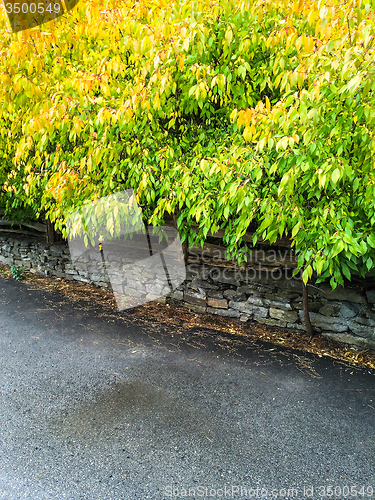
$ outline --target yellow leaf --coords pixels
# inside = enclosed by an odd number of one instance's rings
[[[303,35],[303,44],[304,50],[305,52],[309,52],[309,38],[305,35]]]
[[[153,101],[153,108],[156,110],[160,108],[160,103],[159,94],[156,94]]]
[[[250,127],[246,126],[243,133],[243,138],[244,136],[245,141],[250,142],[252,138],[252,135]]]
[[[300,138],[298,138],[300,137],[296,134],[292,136],[295,142],[298,143],[299,143]]]
[[[311,9],[310,13],[307,18],[308,21],[311,26],[314,23],[318,16],[318,12],[314,9]]]
[[[228,28],[225,35],[225,38],[227,42],[228,46],[230,45],[233,38],[233,33],[231,29],[229,28]]]
[[[90,172],[92,169],[92,158],[90,155],[87,160],[87,170]]]
[[[184,50],[187,52],[189,48],[189,37],[188,37],[186,38],[185,39],[183,45]]]
[[[270,113],[270,108],[271,110],[269,98],[266,96],[265,95],[266,108],[268,113]]]

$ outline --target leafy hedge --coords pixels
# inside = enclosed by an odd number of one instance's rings
[[[254,245],[260,236],[274,242],[280,236],[290,236],[297,253],[305,284],[315,270],[321,281],[329,277],[333,289],[356,271],[362,276],[375,269],[375,221],[374,122],[375,118],[374,9],[362,1],[199,0],[192,2],[181,0],[97,1],[82,2],[66,16],[36,29],[13,35],[4,18],[1,26],[0,77],[0,182],[3,187],[0,203],[10,213],[30,211],[36,216],[44,212],[66,236],[65,222],[70,213],[86,203],[119,190],[133,188],[149,222],[162,225],[166,213],[175,215],[181,237],[192,245],[205,241],[208,232],[223,228],[229,257],[246,258],[243,237],[249,227],[254,233]]]

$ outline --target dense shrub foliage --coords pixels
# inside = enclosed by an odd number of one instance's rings
[[[241,261],[246,253],[242,238],[248,229],[254,232],[254,244],[260,236],[273,242],[280,236],[289,236],[293,241],[305,283],[315,271],[322,280],[330,276],[332,288],[356,271],[362,275],[375,268],[375,221],[374,122],[375,118],[374,11],[366,1],[195,0],[138,0],[83,2],[63,17],[32,30],[13,35],[4,16],[1,26],[0,86],[0,205],[12,214],[31,213],[36,216],[43,212],[62,230],[68,215],[82,205],[119,190],[133,188],[149,222],[162,225],[166,213],[175,215],[182,238],[194,244],[204,241],[209,231],[225,230],[224,241],[230,253]]]

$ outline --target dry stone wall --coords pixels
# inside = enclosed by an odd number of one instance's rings
[[[304,331],[302,303],[302,290],[300,277],[292,277],[295,262],[290,255],[267,251],[246,266],[237,267],[227,262],[224,254],[225,250],[214,245],[207,245],[206,254],[200,249],[191,249],[184,283],[172,292],[157,301],[178,305],[182,305],[197,313],[206,313],[236,319],[242,322],[253,322],[298,331]],[[375,281],[369,279],[366,287],[338,287],[334,292],[328,284],[309,285],[309,306],[311,321],[316,330],[325,336],[344,343],[361,348],[375,349]],[[0,238],[0,263],[26,268],[30,272],[93,284],[105,288],[112,288],[109,278],[96,252],[77,268],[72,265],[68,244],[49,244],[35,237],[15,237],[5,232]],[[139,275],[131,284],[135,290],[142,289],[144,280],[149,280],[148,276]]]

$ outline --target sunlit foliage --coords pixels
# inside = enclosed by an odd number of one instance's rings
[[[12,34],[4,15],[0,35],[0,183],[3,187],[0,204],[10,212],[30,209],[36,217],[43,211],[62,230],[68,215],[83,204],[122,189],[133,188],[149,222],[161,225],[166,212],[175,215],[182,238],[194,244],[204,241],[209,231],[224,230],[229,253],[241,261],[245,254],[242,236],[248,230],[272,242],[284,235],[292,239],[306,283],[314,271],[323,279],[329,278],[333,288],[357,271],[362,275],[375,268],[375,219],[374,122],[375,118],[374,11],[366,1],[199,0],[194,1],[139,0],[82,2],[64,17],[27,32]],[[190,228],[194,225],[200,226],[197,233]]]

